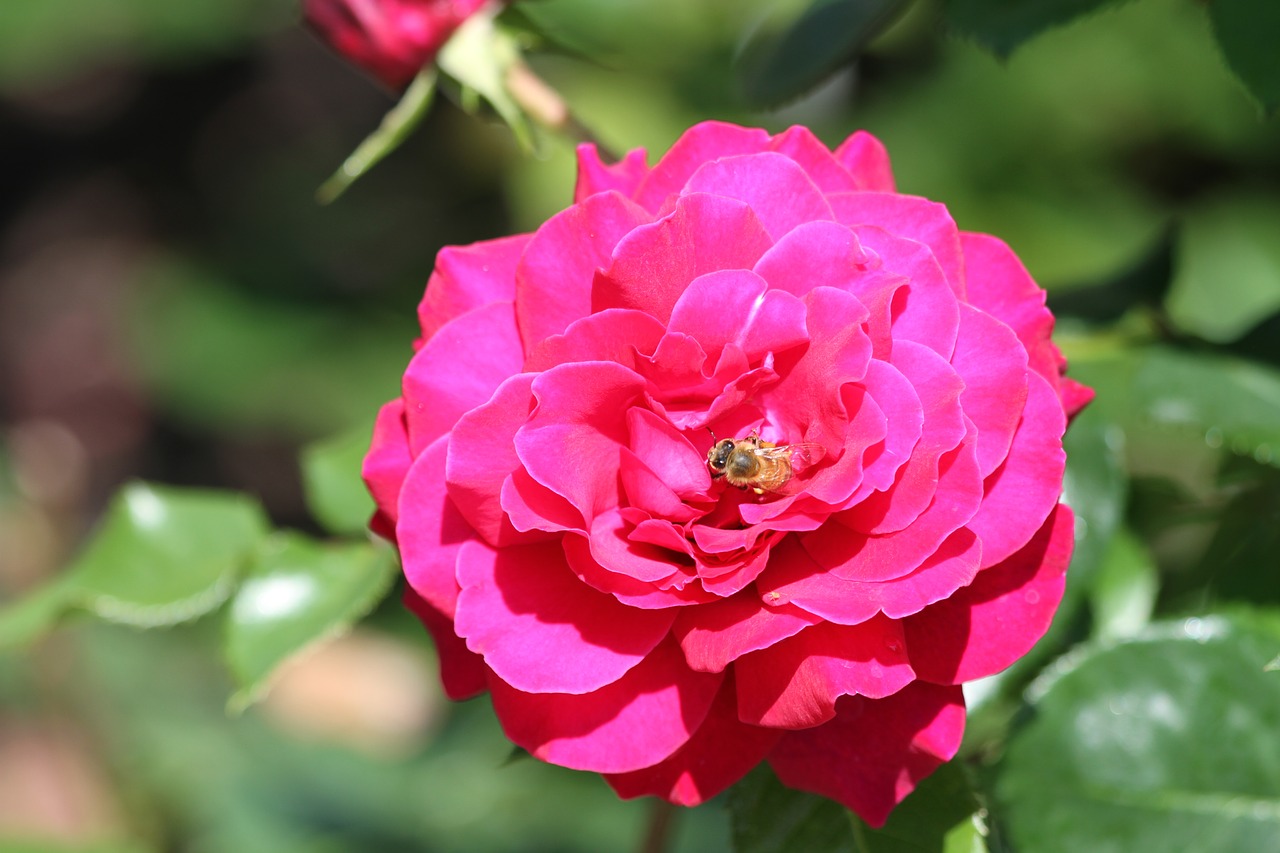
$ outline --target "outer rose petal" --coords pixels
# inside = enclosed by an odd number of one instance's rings
[[[877,188],[864,186],[808,128],[796,124],[773,138],[769,149],[784,155],[799,164],[823,193],[828,193]]]
[[[451,430],[461,416],[488,400],[502,382],[520,371],[523,357],[511,302],[495,302],[474,310],[449,322],[416,353],[405,372],[403,386],[410,443],[415,453]],[[458,359],[458,352],[469,353],[464,363]],[[484,347],[474,347],[474,341],[485,341]]]
[[[606,774],[605,779],[623,799],[645,795],[656,795],[676,804],[694,806],[706,801],[737,781],[762,760],[783,734],[780,730],[746,725],[737,718],[735,685],[731,673],[724,682],[707,718],[686,744],[665,761],[650,767],[624,774]]]
[[[724,670],[728,664],[747,653],[769,647],[819,622],[820,618],[790,606],[765,607],[748,591],[714,603],[682,610],[673,627],[673,633],[680,643],[688,663],[695,670],[717,672]]]
[[[842,626],[824,622],[760,651],[740,657],[734,664],[737,676],[739,716],[744,722],[788,729],[810,728],[834,718],[837,698],[854,694],[879,698],[898,692],[915,678],[908,660],[900,623],[879,616],[857,626]]]
[[[675,617],[674,611],[632,609],[582,583],[568,568],[559,545],[551,544],[493,549],[474,541],[459,548],[457,575],[460,588],[454,620],[456,633],[467,640],[467,648],[483,656],[489,667],[510,686],[528,693],[587,694],[617,680],[647,656],[666,635]]]
[[[1026,353],[1010,329],[989,315],[964,304],[961,311],[960,331],[952,364],[966,385],[960,399],[966,416],[970,418],[978,429],[977,450],[980,472],[985,478],[1005,459],[1026,402]]]
[[[744,128],[723,122],[706,121],[692,127],[682,135],[644,179],[633,198],[650,212],[658,212],[670,196],[680,192],[690,178],[704,163],[723,157],[760,152],[768,149],[770,136],[764,130]]]
[[[1074,539],[1074,515],[1068,507],[1060,504],[1028,545],[999,565],[981,571],[971,585],[904,621],[911,662],[922,679],[945,684],[956,684],[1000,672],[1027,652],[1048,628],[1062,596]]]
[[[823,285],[851,291],[853,278],[863,275],[874,256],[863,248],[851,228],[837,222],[816,221],[799,225],[776,242],[761,258],[753,270],[769,283],[770,288],[787,291],[797,296],[803,296],[815,287]]]
[[[485,691],[487,684],[488,672],[481,657],[467,649],[464,641],[453,632],[452,620],[442,614],[414,592],[412,588],[405,588],[403,602],[424,624],[433,637],[440,665],[440,678],[447,696],[454,700],[468,699]]]
[[[515,300],[514,272],[518,261],[531,236],[522,234],[515,236],[458,247],[444,247],[437,256],[435,267],[418,310],[423,339],[428,341],[442,325],[459,316],[491,302]]]
[[[516,270],[516,317],[526,353],[531,352],[546,338],[563,333],[571,323],[592,313],[590,282],[596,270],[607,265],[617,242],[652,217],[615,191],[591,196],[556,215],[541,226],[530,241]]]
[[[627,153],[622,160],[611,165],[604,164],[595,145],[590,143],[585,143],[578,146],[576,151],[578,168],[578,175],[574,193],[574,203],[580,202],[592,194],[613,190],[627,197],[633,197],[640,183],[649,172],[645,149],[635,149]]]
[[[864,131],[857,131],[845,140],[835,152],[835,156],[851,174],[858,185],[858,189],[883,192],[895,192],[895,184],[888,155],[882,143],[872,135]]]
[[[1065,419],[1056,396],[1047,383],[1036,374],[1029,374],[1028,400],[1022,420],[1005,461],[985,482],[985,495],[968,525],[983,541],[985,565],[990,566],[1007,558],[1029,540],[1058,502],[1065,465],[1065,453],[1062,448]]]
[[[403,400],[398,398],[384,405],[380,410],[374,425],[371,446],[363,461],[362,477],[375,502],[377,509],[370,523],[374,532],[387,538],[394,539],[394,528],[397,516],[397,505],[402,484],[413,461],[409,451]]]
[[[834,719],[820,727],[786,733],[767,758],[783,784],[832,798],[852,810],[874,827],[882,826],[891,811],[925,777],[956,754],[964,732],[965,709],[961,688],[938,686],[917,682],[891,697],[877,700],[849,696],[839,701]]]
[[[402,520],[396,536],[406,580],[418,595],[446,617],[453,619],[458,589],[455,571],[458,552],[463,543],[475,538],[475,532],[459,512],[447,493],[444,477],[448,437],[441,437],[418,457],[405,480],[399,502],[399,510]]]
[[[835,194],[828,197],[839,221],[848,225],[873,225],[899,237],[903,237],[926,244],[937,259],[954,293],[960,298],[965,298],[966,292],[959,231],[945,206],[919,197],[892,193],[858,192]]]
[[[705,720],[724,676],[688,670],[674,641],[666,641],[618,681],[592,693],[582,695],[521,693],[495,677],[490,683],[495,710],[508,738],[540,759],[571,768],[607,773],[623,773],[650,767],[668,758],[688,741]]]

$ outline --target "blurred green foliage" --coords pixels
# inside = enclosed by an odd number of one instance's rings
[[[0,5],[0,145],[8,152],[0,229],[0,365],[6,378],[0,481],[0,599],[67,569],[0,617],[0,747],[56,718],[83,738],[114,818],[71,835],[60,850],[363,850],[524,851],[631,849],[643,835],[649,803],[621,803],[598,778],[515,759],[484,701],[434,708],[409,743],[384,754],[304,731],[296,718],[258,705],[230,719],[228,697],[256,698],[281,662],[315,663],[324,643],[372,608],[364,627],[429,667],[424,633],[391,595],[388,557],[359,537],[370,506],[357,474],[375,408],[393,395],[416,333],[413,312],[438,247],[532,229],[571,200],[572,146],[544,134],[528,159],[503,129],[439,100],[416,133],[330,207],[315,205],[314,192],[393,104],[295,27],[293,3],[131,0],[12,0]],[[1068,436],[1067,498],[1078,510],[1077,550],[1063,607],[1049,635],[1025,661],[969,692],[972,716],[963,756],[925,784],[877,834],[829,803],[785,790],[763,769],[726,797],[679,817],[674,850],[777,850],[820,842],[831,850],[1128,849],[1279,850],[1276,672],[1263,670],[1280,652],[1280,126],[1257,110],[1280,102],[1275,4],[1260,0],[1010,3],[1003,0],[916,0],[883,32],[828,32],[808,69],[751,45],[786,43],[785,26],[833,7],[852,16],[891,4],[653,0],[533,0],[517,4],[534,65],[610,147],[661,153],[692,122],[715,117],[777,129],[805,122],[831,144],[864,127],[887,143],[901,190],[945,202],[962,228],[1001,235],[1048,289],[1073,375],[1099,390]],[[35,643],[54,618],[68,611],[129,624],[180,624],[161,635],[78,621]],[[768,113],[754,111],[743,68],[768,85],[771,106],[832,71],[823,86]],[[0,851],[52,849],[7,826],[0,802]],[[107,504],[119,483],[138,475],[174,486],[131,486]],[[56,359],[40,342],[64,334]],[[310,592],[262,599],[271,587]]]

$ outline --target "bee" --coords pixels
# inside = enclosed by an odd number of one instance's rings
[[[714,443],[707,455],[707,463],[713,479],[723,478],[731,485],[744,489],[750,488],[757,495],[781,490],[791,479],[794,473],[793,459],[800,455],[807,459],[807,445],[778,445],[761,440],[755,431],[743,439],[723,439]]]

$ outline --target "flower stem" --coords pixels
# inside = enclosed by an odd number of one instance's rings
[[[566,137],[575,143],[589,143],[595,145],[605,159],[613,161],[620,159],[617,154],[599,140],[593,132],[574,115],[561,95],[522,61],[515,61],[508,67],[505,80],[507,91],[526,114],[536,122],[551,131]]]
[[[666,800],[658,799],[654,803],[652,807],[645,837],[639,853],[664,853],[667,849],[670,835],[675,816],[676,807]]]

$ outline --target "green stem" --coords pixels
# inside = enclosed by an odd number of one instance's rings
[[[665,800],[659,799],[654,802],[652,807],[645,837],[639,853],[665,853],[675,816],[676,807]]]

